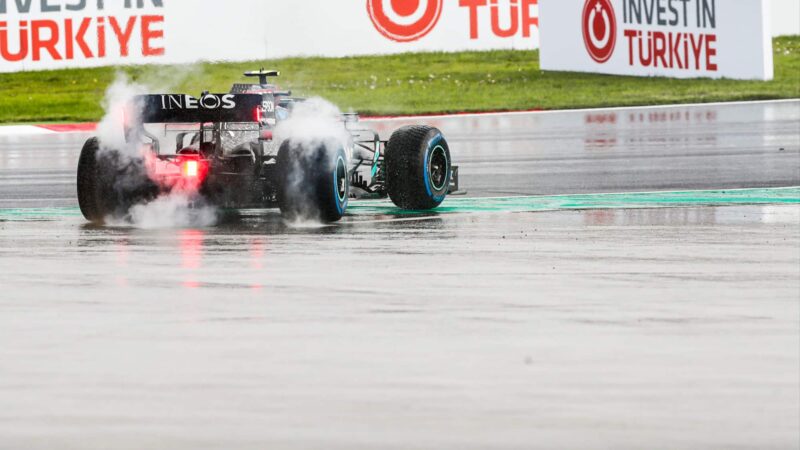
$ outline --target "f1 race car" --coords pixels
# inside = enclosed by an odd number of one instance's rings
[[[280,72],[261,70],[244,74],[259,79],[259,84],[234,84],[229,94],[202,93],[199,97],[181,94],[138,95],[125,110],[125,148],[109,148],[96,137],[89,139],[83,147],[79,160],[77,178],[80,209],[88,221],[102,225],[110,217],[125,217],[131,207],[177,191],[200,201],[224,208],[265,208],[278,206],[286,218],[315,218],[326,222],[338,221],[344,215],[351,198],[390,198],[400,209],[427,210],[438,207],[448,194],[458,190],[458,168],[453,166],[447,141],[438,129],[426,126],[406,126],[395,131],[387,142],[375,132],[358,126],[357,114],[344,114],[336,118],[345,139],[306,138],[294,136],[279,142],[275,132],[306,99],[296,98],[267,81]]]

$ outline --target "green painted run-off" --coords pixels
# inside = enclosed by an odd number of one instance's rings
[[[800,204],[800,187],[787,187],[785,188],[770,188],[665,192],[560,195],[548,196],[530,196],[491,198],[468,198],[450,197],[434,212],[438,213],[481,213],[526,212],[568,210],[649,208],[739,205],[782,204]],[[418,212],[401,210],[387,200],[352,201],[347,215],[399,215],[418,214]],[[16,208],[14,209],[0,209],[0,217],[34,218],[71,217],[82,215],[78,208]]]
[[[789,187],[785,188],[773,188],[663,192],[595,194],[486,198],[466,198],[450,197],[435,211],[439,213],[518,212],[588,209],[615,209],[706,206],[764,204],[800,204],[800,187]],[[363,201],[351,203],[350,213],[359,214],[386,215],[411,214],[415,212],[400,210],[387,201]]]

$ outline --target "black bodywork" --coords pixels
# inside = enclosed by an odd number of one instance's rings
[[[195,158],[207,167],[207,173],[198,189],[199,193],[216,205],[235,208],[257,208],[278,206],[281,174],[278,158],[281,143],[273,140],[273,132],[280,122],[289,119],[295,106],[305,99],[292,97],[291,91],[282,91],[267,81],[280,73],[263,70],[244,74],[259,79],[258,84],[234,84],[230,93],[216,94],[204,92],[198,97],[170,94],[138,96],[128,108],[125,133],[127,142],[132,145],[143,147],[152,159],[166,164],[184,158]],[[343,127],[349,133],[347,172],[348,187],[345,191],[350,198],[387,198],[387,175],[384,151],[388,142],[372,130],[359,126],[357,114],[343,114],[340,119]],[[448,160],[447,168],[448,192],[458,191],[458,167],[450,167]],[[171,137],[165,143],[165,136]]]

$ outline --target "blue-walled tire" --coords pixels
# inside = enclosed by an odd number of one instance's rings
[[[345,213],[349,202],[349,181],[347,156],[342,148],[331,150],[322,145],[311,146],[286,140],[280,147],[277,158],[279,178],[278,203],[283,216],[290,220],[319,220],[323,222],[332,222],[339,221]]]
[[[398,207],[409,210],[428,210],[438,207],[445,199],[449,189],[451,173],[451,159],[448,144],[440,130],[427,126],[406,126],[393,133],[386,147],[384,156],[387,174],[387,190],[391,199]]]

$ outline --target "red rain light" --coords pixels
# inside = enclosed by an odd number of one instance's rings
[[[196,160],[186,160],[183,164],[183,175],[188,178],[197,178],[199,175],[199,162]]]

